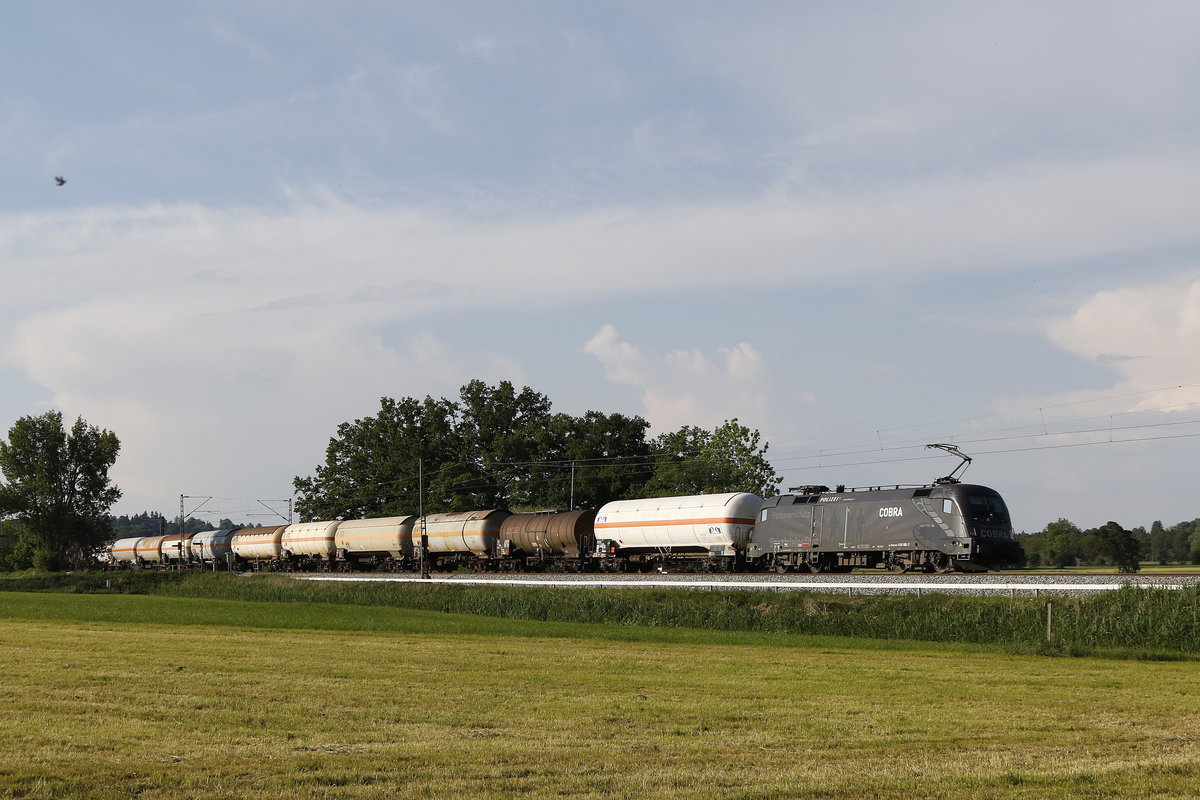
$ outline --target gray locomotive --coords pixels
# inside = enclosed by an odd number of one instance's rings
[[[952,445],[936,444],[927,447],[942,449],[964,459],[954,472],[930,485],[914,487],[875,487],[848,490],[840,486],[831,492],[827,486],[803,486],[764,501],[745,553],[747,562],[779,571],[848,572],[856,567],[886,568],[897,571],[976,572],[1018,564],[1021,550],[1014,538],[1010,515],[1001,495],[989,487],[961,483],[954,475],[972,460]]]
[[[1019,555],[1006,505],[998,492],[983,486],[957,483],[910,488],[879,488],[830,491],[824,486],[810,486],[764,501],[746,552],[746,561],[779,571],[847,572],[856,567],[886,568],[898,571],[984,571],[1017,563]]]

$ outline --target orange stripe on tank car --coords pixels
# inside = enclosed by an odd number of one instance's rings
[[[595,529],[603,529],[625,527],[656,527],[678,525],[740,524],[749,525],[754,523],[754,518],[710,518],[707,519],[644,520],[623,522],[610,522],[598,523],[594,525]]]

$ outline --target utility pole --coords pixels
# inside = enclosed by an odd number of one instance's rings
[[[429,578],[428,555],[428,542],[426,518],[423,506],[423,459],[419,459],[419,498],[418,502],[420,525],[420,544],[419,557],[421,578]]]

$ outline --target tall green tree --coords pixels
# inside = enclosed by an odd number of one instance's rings
[[[749,492],[766,497],[776,494],[781,478],[766,458],[768,444],[762,443],[760,433],[743,426],[735,417],[709,431],[691,425],[657,437],[651,444],[656,466],[644,489],[648,496],[686,495],[731,492]]]
[[[1189,561],[1193,564],[1200,564],[1200,519],[1197,519],[1192,522],[1192,532],[1189,537]]]
[[[121,497],[121,490],[111,482],[108,473],[119,453],[120,443],[115,433],[89,425],[80,416],[69,430],[64,428],[62,414],[55,410],[36,417],[22,417],[9,429],[7,441],[0,442],[0,469],[6,481],[0,488],[0,515],[17,521],[40,566],[53,567],[82,559],[106,539],[110,528],[109,508]]]
[[[1138,542],[1131,532],[1126,530],[1116,522],[1110,521],[1100,528],[1089,530],[1086,535],[1094,538],[1097,543],[1100,556],[1117,567],[1122,573],[1136,573],[1140,567]]]
[[[462,460],[475,480],[473,508],[524,507],[535,504],[544,491],[545,473],[539,466],[555,448],[550,399],[526,386],[518,391],[510,381],[503,381],[493,387],[480,380],[472,380],[461,388],[456,428],[463,447]]]
[[[1156,520],[1152,524],[1149,535],[1150,553],[1149,559],[1165,565],[1170,559],[1170,538],[1161,521]]]
[[[456,430],[457,405],[446,400],[404,398],[400,400],[383,397],[377,415],[341,424],[327,446],[325,463],[317,466],[313,477],[296,477],[293,484],[298,494],[296,510],[301,520],[374,517],[415,513],[419,505],[419,479],[424,476],[426,511],[447,511],[468,496],[477,479],[467,462],[466,450]]]
[[[576,463],[576,507],[588,507],[623,495],[643,479],[648,447],[644,436],[647,424],[642,418],[589,412],[580,418],[553,413],[549,399],[539,392],[504,381],[494,386],[475,379],[462,387],[457,400],[425,398],[381,399],[379,414],[341,424],[327,447],[325,463],[317,467],[314,476],[294,478],[299,497],[295,508],[302,519],[357,518],[416,513],[420,506],[418,471],[424,478],[423,507],[428,512],[490,508],[529,509],[563,509],[571,505],[571,465]]]
[[[651,471],[650,446],[645,437],[649,424],[643,417],[611,414],[590,410],[578,417],[557,413],[550,422],[544,450],[546,461],[534,468],[541,474],[539,495],[533,501],[534,506],[549,509],[596,509],[609,500],[636,498]]]
[[[1084,550],[1082,533],[1078,526],[1061,517],[1057,522],[1049,523],[1040,535],[1041,539],[1040,555],[1042,564],[1059,568],[1076,565],[1083,554]]]

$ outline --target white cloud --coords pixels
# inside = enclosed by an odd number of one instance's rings
[[[1121,395],[1110,402],[1121,411],[1135,412],[1159,409],[1195,411],[1200,401],[1200,276],[1158,285],[1139,285],[1097,292],[1070,317],[1053,324],[1048,331],[1050,338],[1061,347],[1083,358],[1104,363],[1122,377],[1112,393]]]
[[[762,356],[748,342],[718,349],[719,360],[715,360],[699,350],[671,350],[659,361],[644,356],[638,346],[620,340],[618,331],[612,324],[606,324],[584,345],[584,350],[602,362],[607,380],[641,389],[644,413],[656,432],[664,432],[685,425],[712,427],[730,418],[739,417],[755,427],[765,423],[770,390]]]
[[[468,378],[524,376],[520,355],[494,351],[486,332],[500,314],[532,303],[597,308],[616,296],[662,297],[664,321],[694,312],[675,303],[679,290],[727,292],[730,316],[719,321],[726,331],[752,309],[755,292],[816,282],[899,281],[910,275],[1020,268],[1118,251],[1193,242],[1200,160],[1076,164],[909,186],[817,203],[780,197],[659,209],[614,208],[558,217],[463,222],[403,207],[361,207],[326,196],[279,211],[151,204],[0,217],[0,261],[13,276],[0,300],[6,322],[0,347],[4,361],[44,387],[54,405],[117,431],[127,443],[120,468],[145,497],[178,493],[167,485],[239,478],[223,472],[222,453],[260,450],[264,466],[240,471],[289,477],[310,470],[328,435],[340,421],[371,413],[378,397],[451,393]],[[658,431],[693,424],[710,427],[733,415],[762,430],[792,428],[771,406],[770,370],[760,349],[743,341],[712,350],[676,349],[662,338],[631,344],[606,325],[584,347],[603,365],[608,381],[640,390],[644,412]],[[1124,305],[1145,304],[1137,349],[1102,340],[1105,298],[1060,333],[1063,344],[1094,355],[1149,355],[1153,358],[1111,362],[1143,385],[1170,370],[1146,366],[1195,358],[1194,310],[1178,309],[1166,331],[1154,334],[1153,315],[1174,298],[1164,293],[1127,296]],[[434,358],[424,324],[396,342],[379,338],[381,328],[403,329],[418,317],[464,328],[480,344]],[[791,384],[788,397],[808,390]]]

